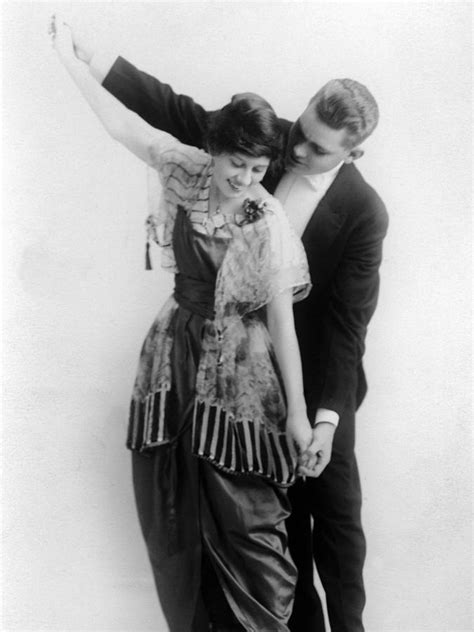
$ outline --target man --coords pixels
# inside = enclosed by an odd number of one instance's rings
[[[281,120],[286,142],[285,155],[269,169],[263,181],[265,188],[280,199],[303,242],[307,254],[313,285],[312,292],[306,300],[295,305],[295,318],[302,359],[308,415],[314,420],[313,441],[301,471],[305,476],[289,491],[293,512],[288,528],[290,550],[300,573],[290,627],[294,632],[319,632],[325,629],[321,603],[313,584],[313,557],[325,591],[332,632],[363,632],[362,615],[365,599],[362,572],[365,555],[365,540],[360,520],[361,491],[354,449],[355,435],[355,413],[367,390],[362,364],[367,326],[376,306],[383,241],[389,221],[384,205],[374,190],[366,183],[352,162],[364,154],[358,145],[372,133],[378,121],[377,104],[367,89],[355,81],[345,79],[331,81],[318,92],[295,123]],[[209,113],[187,96],[176,95],[171,87],[138,70],[122,58],[112,61],[97,56],[75,37],[76,51],[111,93],[152,125],[170,133],[186,144],[203,147]]]

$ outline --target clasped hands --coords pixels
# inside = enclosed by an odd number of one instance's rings
[[[298,474],[304,477],[319,477],[330,461],[332,452],[332,446],[334,434],[336,427],[334,424],[327,422],[319,422],[312,430],[312,436],[311,441],[307,447],[300,452],[298,459]]]
[[[324,421],[318,422],[312,429],[305,413],[292,411],[288,414],[287,421],[287,431],[294,441],[298,450],[298,474],[301,476],[314,478],[319,476],[323,471],[330,461],[332,452],[332,444],[336,426],[329,422]]]

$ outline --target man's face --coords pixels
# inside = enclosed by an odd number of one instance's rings
[[[299,175],[308,175],[319,174],[329,171],[343,161],[352,163],[351,149],[344,146],[347,136],[345,129],[335,130],[321,121],[315,111],[314,104],[310,104],[291,128],[285,155],[285,163],[287,170]]]

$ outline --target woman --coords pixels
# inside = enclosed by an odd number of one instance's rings
[[[285,490],[296,478],[296,448],[304,452],[312,438],[303,395],[299,352],[293,324],[292,300],[305,297],[310,287],[303,247],[291,229],[281,206],[259,185],[271,161],[280,151],[280,136],[275,112],[262,98],[252,94],[238,95],[217,114],[209,128],[208,153],[182,144],[168,134],[153,128],[119,103],[96,82],[85,65],[75,57],[69,26],[53,18],[52,31],[57,55],[108,132],[150,166],[150,214],[148,218],[147,261],[150,265],[149,245],[154,239],[162,248],[162,266],[175,273],[175,289],[152,326],[143,345],[131,404],[128,445],[132,451],[135,494],[139,516],[164,614],[172,632],[211,630],[286,631],[297,573],[288,552],[284,522],[289,513]]]

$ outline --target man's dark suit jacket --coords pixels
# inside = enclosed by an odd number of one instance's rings
[[[305,394],[310,419],[314,419],[316,411],[320,406],[340,413],[343,424],[343,412],[360,405],[366,393],[367,387],[362,364],[367,327],[376,307],[379,287],[379,268],[382,257],[382,242],[388,228],[388,217],[383,203],[377,194],[364,180],[357,168],[352,164],[343,164],[335,180],[315,210],[304,232],[302,239],[307,255],[313,287],[309,297],[294,306],[296,327],[302,359]],[[122,58],[118,58],[102,84],[123,103],[153,126],[166,131],[188,145],[204,148],[208,117],[212,114],[206,111],[189,97],[175,94],[170,86],[137,69]],[[273,193],[284,171],[283,163],[278,162],[271,165],[262,183],[269,192]],[[291,122],[280,119],[284,135],[288,137]]]

